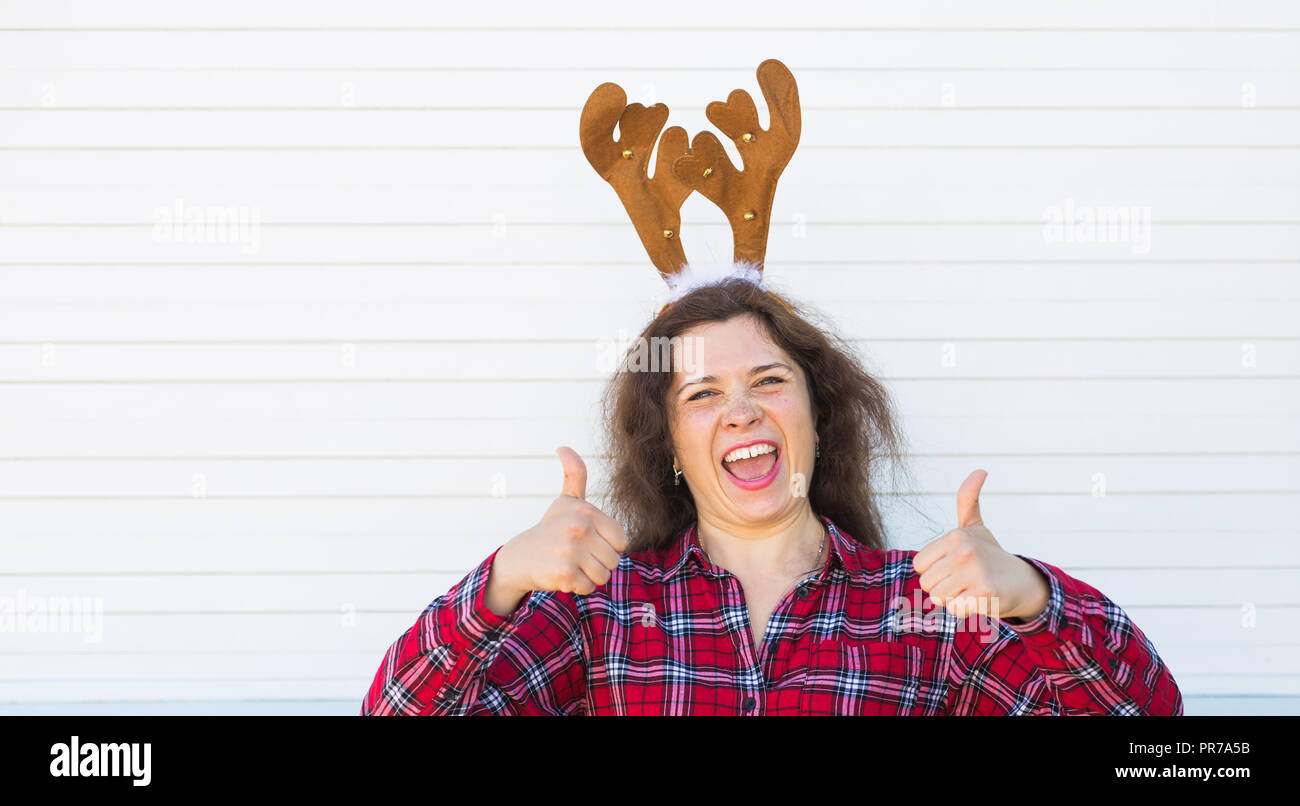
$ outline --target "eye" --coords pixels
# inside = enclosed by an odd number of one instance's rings
[[[779,384],[786,382],[785,379],[775,376],[767,376],[759,381],[757,385],[762,385],[767,381],[774,381]],[[687,398],[688,402],[693,401],[700,398],[700,396],[708,394],[713,394],[712,390],[703,390],[696,393]]]

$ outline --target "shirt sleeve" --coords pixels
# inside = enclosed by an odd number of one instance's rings
[[[1001,619],[997,632],[960,629],[967,622],[959,620],[948,678],[949,688],[944,711],[956,715],[1030,714],[1049,715],[1183,715],[1182,695],[1173,677],[1148,638],[1119,606],[1095,589],[1052,565],[1016,554],[1034,566],[1049,582],[1049,602],[1041,613],[1030,619]]]
[[[569,715],[584,710],[586,671],[581,621],[573,593],[534,591],[507,617],[498,616],[485,605],[487,582],[498,549],[444,594],[434,599],[413,625],[389,647],[363,702],[360,715]]]

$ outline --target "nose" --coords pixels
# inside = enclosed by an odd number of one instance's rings
[[[724,420],[724,425],[730,428],[741,428],[755,424],[761,419],[762,414],[761,410],[748,395],[742,395],[728,408]]]

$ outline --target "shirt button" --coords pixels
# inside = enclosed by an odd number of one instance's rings
[[[797,598],[801,599],[806,598],[809,592],[806,585],[799,585],[796,592]]]
[[[755,708],[756,704],[756,699],[751,696],[746,697],[743,703],[743,709],[746,711],[751,711]]]
[[[1114,657],[1107,659],[1107,664],[1112,671],[1116,669],[1118,665],[1118,661]]]

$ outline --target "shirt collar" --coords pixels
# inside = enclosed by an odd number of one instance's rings
[[[694,562],[701,570],[708,572],[710,565],[698,537],[698,523],[694,523],[686,529],[668,553],[664,566],[666,570],[663,578],[666,581],[683,571],[688,564]],[[818,518],[824,523],[831,538],[829,542],[830,557],[829,565],[833,569],[837,563],[851,575],[856,575],[864,569],[857,552],[862,546],[845,534],[827,517],[818,515]]]

